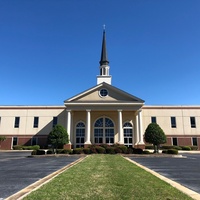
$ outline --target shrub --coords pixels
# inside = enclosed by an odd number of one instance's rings
[[[139,148],[134,148],[133,151],[134,154],[143,154],[143,150]]]
[[[83,148],[83,152],[86,154],[90,154],[91,153],[90,148]]]
[[[31,153],[31,155],[37,155],[37,150],[33,150]]]
[[[72,150],[70,149],[63,149],[61,152],[61,154],[71,154],[72,152]]]
[[[191,150],[198,150],[198,146],[190,146]]]
[[[107,144],[101,144],[99,145],[105,149],[110,146]]]
[[[40,148],[40,146],[38,145],[34,145],[32,146],[22,146],[23,150],[39,150]]]
[[[106,149],[100,146],[96,146],[96,152],[102,154],[104,154],[106,151]]]
[[[113,147],[115,151],[115,153],[122,153],[122,150],[118,147]]]
[[[181,150],[183,149],[179,146],[173,146],[173,148],[171,149]]]
[[[83,153],[83,148],[77,148],[73,149],[73,154],[79,154]]]
[[[168,150],[165,149],[163,150],[162,151],[163,154],[167,154]]]
[[[146,144],[145,149],[154,149],[154,146],[152,145],[147,145]]]
[[[115,148],[117,147],[107,147],[106,149],[106,153],[111,154],[115,154]]]
[[[152,154],[150,151],[146,150],[145,151],[144,149],[143,154]]]
[[[58,154],[62,154],[62,151],[65,149],[57,149],[56,152]]]
[[[178,150],[174,149],[168,149],[167,152],[167,154],[176,154],[177,155],[178,154]]]
[[[127,147],[124,145],[119,145],[117,148],[121,149],[121,153],[126,153],[127,151]]]
[[[164,145],[160,148],[163,149],[174,149],[181,150],[183,149],[179,146],[168,145]]]
[[[188,146],[182,146],[182,150],[190,151],[192,149]]]
[[[53,154],[54,153],[52,149],[48,149],[47,154]]]
[[[132,147],[128,147],[127,150],[126,154],[127,153],[128,154],[132,154],[133,152],[133,148]]]
[[[40,149],[39,150],[35,150],[37,151],[37,155],[44,155],[45,153],[45,151]]]
[[[14,145],[13,148],[13,150],[23,150],[23,146],[21,145]]]
[[[89,146],[89,148],[91,153],[95,153],[96,155],[97,152],[96,145],[93,145]]]

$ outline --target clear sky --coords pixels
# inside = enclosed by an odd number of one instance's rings
[[[99,64],[101,49],[103,24],[106,24],[106,36],[108,56],[110,63],[110,73],[112,77],[112,85],[121,89],[144,100],[146,105],[200,105],[200,0],[194,0],[69,0],[0,0],[0,105],[63,105],[63,101],[96,85],[96,75],[99,75]]]

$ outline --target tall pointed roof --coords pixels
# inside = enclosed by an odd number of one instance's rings
[[[99,62],[101,66],[104,65],[108,65],[109,63],[107,56],[106,43],[106,37],[105,28],[104,26],[103,34],[102,49],[101,54],[101,58],[100,62]]]

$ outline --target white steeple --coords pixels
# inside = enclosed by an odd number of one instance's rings
[[[102,48],[101,55],[101,59],[99,63],[100,63],[100,75],[97,76],[97,84],[99,84],[103,82],[105,82],[109,84],[111,84],[111,76],[109,74],[109,68],[110,68],[108,64],[109,64],[108,57],[107,59],[106,43],[105,29],[105,25],[104,27],[103,34]]]

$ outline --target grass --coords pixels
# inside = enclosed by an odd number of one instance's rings
[[[69,169],[46,184],[39,189],[33,192],[28,196],[23,199],[26,200],[80,200],[78,199],[97,200],[105,199],[114,200],[153,200],[191,200],[191,198],[154,176],[121,157],[120,155],[91,155],[85,159],[80,163]]]

